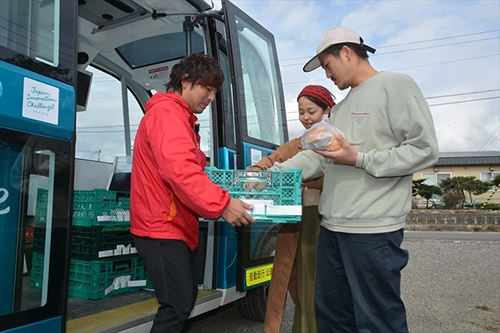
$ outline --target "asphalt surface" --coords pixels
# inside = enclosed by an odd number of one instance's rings
[[[411,333],[483,333],[500,332],[500,233],[424,232],[424,236],[417,232],[407,232],[402,246],[410,251],[410,259],[408,265],[402,272],[402,297],[406,304],[409,329]],[[188,333],[215,333],[263,332],[263,323],[248,320],[241,317],[235,305],[230,305],[193,319]],[[292,328],[294,305],[288,297],[281,332],[291,332]]]

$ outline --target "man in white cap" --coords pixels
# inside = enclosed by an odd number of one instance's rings
[[[412,78],[403,74],[376,71],[369,62],[367,52],[375,53],[375,49],[367,45],[357,33],[343,27],[328,30],[319,41],[316,54],[304,67],[305,73],[321,67],[340,90],[351,88],[346,97],[335,106],[328,121],[343,132],[344,136],[337,134],[336,138],[343,146],[337,151],[308,150],[283,163],[273,165],[275,171],[301,167],[305,181],[325,174],[319,209],[322,219],[317,258],[316,288],[315,305],[319,332],[408,332],[405,306],[400,296],[401,272],[408,262],[408,252],[401,248],[404,227],[412,202],[412,174],[436,163],[438,156],[438,145],[432,118],[429,108],[420,90]]]

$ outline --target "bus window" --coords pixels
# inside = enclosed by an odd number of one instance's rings
[[[225,78],[222,89],[223,97],[224,123],[225,143],[226,147],[233,149],[236,149],[235,121],[234,116],[234,105],[233,90],[231,86],[231,82],[230,67],[229,59],[227,55],[221,52],[219,58],[221,66],[225,76]]]
[[[250,137],[266,142],[281,145],[284,139],[283,130],[285,127],[281,110],[285,109],[281,102],[278,85],[280,81],[275,76],[277,64],[274,59],[272,46],[274,41],[268,40],[256,30],[248,24],[241,17],[236,16],[239,38],[239,49],[241,57],[243,74],[243,83],[245,95],[247,134]]]
[[[133,69],[149,66],[152,64],[162,63],[176,59],[179,59],[186,55],[185,36],[184,32],[177,32],[145,38],[122,45],[116,49],[117,53],[126,61],[129,66]],[[191,43],[192,53],[204,53],[204,41],[200,34],[193,33]],[[144,50],[154,50],[157,52],[144,52]],[[157,47],[162,45],[167,47]]]
[[[39,2],[17,0],[19,1],[0,1],[0,15],[15,18],[10,20],[4,19],[0,20],[0,45],[4,46],[15,51],[55,67],[59,66],[59,26],[60,0]]]
[[[126,155],[124,131],[124,117],[122,109],[122,97],[121,82],[114,77],[93,67],[89,67],[86,69],[94,74],[86,110],[77,113],[77,121],[76,158],[95,161],[113,163],[115,156]],[[142,110],[137,101],[132,94],[128,91],[128,99],[131,140],[132,145],[140,120],[143,114]]]

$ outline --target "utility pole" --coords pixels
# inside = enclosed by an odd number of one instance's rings
[[[97,154],[98,158],[98,161],[100,161],[100,155],[102,152],[101,148],[100,150],[99,148],[98,150],[91,153],[96,154]]]

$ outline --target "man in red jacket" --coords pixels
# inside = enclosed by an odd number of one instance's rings
[[[158,92],[146,103],[146,114],[142,119],[135,137],[131,183],[131,230],[136,248],[143,259],[160,305],[151,332],[181,332],[195,304],[198,280],[195,256],[198,245],[199,218],[217,219],[222,216],[232,227],[256,222],[246,210],[254,208],[240,200],[230,198],[228,192],[211,182],[204,169],[207,164],[205,155],[200,148],[200,137],[196,131],[197,117],[214,100],[216,91],[222,86],[224,76],[217,60],[204,54],[198,54],[185,57],[172,68],[166,94]]]

